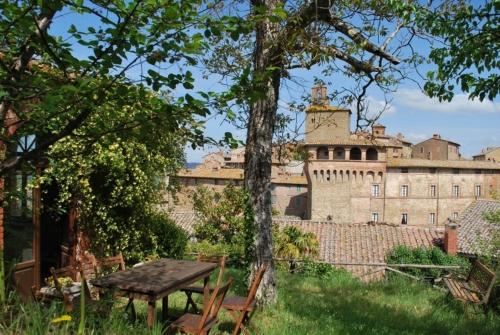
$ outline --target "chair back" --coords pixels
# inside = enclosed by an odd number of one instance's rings
[[[207,322],[213,320],[211,319],[217,318],[218,313],[222,305],[224,299],[229,288],[233,282],[233,278],[231,277],[224,286],[216,286],[206,306],[205,305],[202,317],[198,326],[198,332],[201,333]]]
[[[267,265],[261,265],[257,271],[250,287],[246,301],[245,300],[244,310],[247,311],[255,299],[256,293],[261,282],[264,274],[267,269]]]
[[[220,286],[222,282],[225,266],[226,256],[224,255],[211,255],[211,256],[199,254],[197,257],[197,261],[202,262],[218,263],[219,265],[219,271],[216,286]]]
[[[117,271],[124,271],[125,269],[125,264],[122,253],[119,253],[119,254],[101,259],[96,260],[96,271],[98,275],[101,275]]]
[[[80,261],[80,267],[81,273],[83,273],[84,277],[88,279],[92,279],[96,276],[97,268],[97,261],[94,255],[90,253],[86,252],[82,257]]]

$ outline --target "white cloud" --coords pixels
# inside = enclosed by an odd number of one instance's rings
[[[405,137],[412,142],[416,143],[420,142],[429,138],[429,137],[431,137],[424,133],[415,133],[409,132],[411,133],[405,133]]]
[[[403,88],[394,93],[394,101],[397,105],[414,109],[420,111],[447,113],[496,113],[500,112],[500,103],[487,100],[482,101],[482,102],[477,99],[473,100],[469,100],[467,94],[456,94],[451,102],[439,102],[439,100],[435,98],[430,98],[421,91],[417,89],[405,89]]]
[[[368,96],[365,101],[366,108],[367,110],[366,115],[370,118],[376,117],[383,110],[382,116],[392,114],[396,112],[396,107],[390,103],[386,105],[385,101],[376,98],[372,96]],[[353,114],[356,110],[356,105],[355,103],[350,106],[350,108],[353,112]]]

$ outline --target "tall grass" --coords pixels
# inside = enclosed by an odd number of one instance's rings
[[[449,299],[446,294],[422,283],[403,278],[392,278],[386,282],[364,284],[353,278],[348,273],[338,270],[330,276],[321,278],[280,272],[278,283],[279,299],[276,305],[255,311],[253,320],[259,329],[259,334],[272,335],[290,335],[383,334],[500,334],[500,317],[492,313],[485,314],[472,308]],[[78,310],[73,313],[71,322],[54,325],[49,321],[64,313],[62,305],[56,303],[47,308],[32,303],[24,304],[11,299],[9,307],[3,309],[0,321],[0,334],[23,334],[32,335],[57,334],[76,334],[80,318]],[[85,319],[85,335],[101,334],[105,335],[132,334],[162,334],[162,325],[158,324],[151,330],[146,329],[146,304],[139,302],[135,303],[138,316],[137,322],[133,322],[123,314],[126,300],[118,300],[114,305],[110,315],[105,317],[88,308]],[[243,270],[227,269],[226,277],[233,276],[236,280],[229,294],[246,295],[246,287]],[[179,292],[169,296],[170,315],[181,316],[186,300],[185,295]],[[234,326],[232,318],[222,311],[219,323],[210,334],[230,334]],[[160,312],[158,303],[158,316]]]

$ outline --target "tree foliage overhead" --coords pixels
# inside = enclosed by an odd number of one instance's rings
[[[203,35],[193,33],[199,22],[199,8],[201,0],[179,1],[172,0],[150,1],[141,0],[87,1],[56,0],[52,1],[3,1],[0,5],[0,112],[5,131],[1,139],[7,143],[5,159],[1,165],[1,172],[15,168],[23,161],[39,159],[55,143],[73,134],[87,120],[99,112],[98,107],[105,102],[120,110],[129,105],[132,97],[140,100],[146,98],[146,87],[167,93],[172,92],[180,86],[187,90],[194,88],[194,79],[188,68],[195,63],[193,56],[201,52],[203,46]],[[171,129],[181,129],[193,143],[200,143],[202,135],[198,124],[193,122],[192,115],[204,115],[208,112],[203,103],[187,93],[181,98],[162,100],[163,107],[154,109],[162,119],[170,119]],[[37,141],[36,146],[19,155],[12,150],[19,139],[27,135],[36,135]],[[148,117],[135,114],[135,118],[114,126],[123,131],[142,121],[152,121]],[[143,92],[126,97],[128,85],[138,85]],[[86,134],[97,142],[102,134],[98,131]]]
[[[79,210],[79,227],[87,234],[95,252],[103,254],[114,254],[120,250],[129,258],[139,260],[150,254],[164,254],[164,250],[175,243],[175,229],[171,229],[172,240],[162,245],[161,231],[171,224],[157,208],[162,200],[161,189],[168,191],[164,184],[165,176],[173,174],[184,165],[184,145],[186,140],[161,110],[164,106],[164,98],[157,94],[145,91],[139,87],[125,85],[120,88],[124,100],[128,100],[129,104],[118,110],[113,102],[106,102],[71,135],[52,145],[46,155],[48,163],[42,178],[44,185],[54,182],[58,187],[58,203],[60,208],[65,209],[68,203],[72,203]],[[127,129],[121,129],[122,125],[127,125]],[[97,134],[99,139],[95,141]]]
[[[421,12],[417,17],[420,26],[433,36],[442,38],[442,43],[434,45],[429,56],[431,61],[437,65],[438,69],[428,73],[428,81],[425,86],[425,90],[431,97],[435,96],[442,100],[452,100],[456,88],[468,93],[471,98],[478,98],[482,101],[485,98],[492,100],[499,94],[500,86],[500,79],[499,75],[500,63],[498,52],[500,48],[500,35],[499,31],[500,15],[500,0],[482,2],[462,1],[444,1],[434,8]]]

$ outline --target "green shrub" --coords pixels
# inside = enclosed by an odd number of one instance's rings
[[[297,272],[304,275],[309,277],[324,278],[330,278],[334,276],[337,272],[337,270],[333,268],[333,266],[329,264],[325,263],[315,262],[309,259],[301,263],[297,270]]]
[[[398,246],[388,253],[387,258],[387,264],[411,264],[434,265],[456,265],[461,266],[461,272],[466,272],[470,265],[469,261],[465,258],[457,256],[449,255],[444,252],[440,249],[436,247],[427,248],[419,247],[413,249],[403,245]],[[433,277],[437,277],[442,276],[445,270],[439,269],[404,268],[399,270],[403,271],[416,276]]]
[[[153,232],[156,237],[156,248],[158,256],[168,258],[174,258],[178,259],[183,257],[187,246],[188,236],[186,232],[165,215],[159,214],[150,218]]]
[[[244,255],[244,246],[240,244],[226,244],[222,243],[214,244],[206,240],[193,243],[189,243],[187,249],[188,253],[193,255],[198,254],[202,254],[207,256],[224,255],[227,257],[226,264],[233,266],[239,267],[243,265],[245,260]]]

